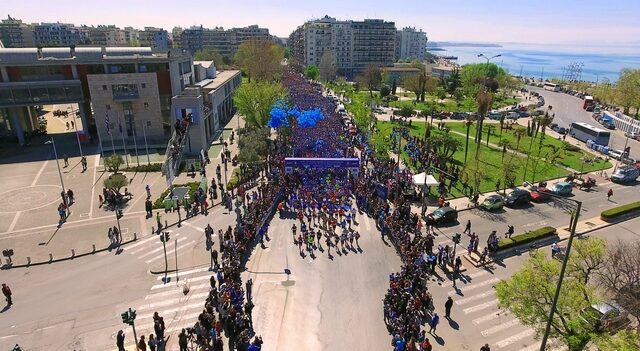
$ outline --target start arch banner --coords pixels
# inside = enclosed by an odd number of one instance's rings
[[[357,175],[360,167],[360,160],[357,158],[285,158],[285,172],[288,174],[292,173],[295,168],[316,169],[323,169],[338,168],[349,169],[353,175]]]

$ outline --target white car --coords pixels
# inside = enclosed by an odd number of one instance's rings
[[[610,149],[607,154],[610,157],[617,160],[620,160],[622,156],[623,152],[620,150]]]

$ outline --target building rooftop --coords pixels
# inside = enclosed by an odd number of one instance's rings
[[[224,71],[217,72],[216,78],[212,79],[206,79],[196,84],[206,90],[215,90],[226,82],[242,72],[239,70],[228,70]]]
[[[64,61],[70,61],[76,63],[101,63],[107,61],[112,62],[118,60],[129,60],[133,59],[155,61],[162,60],[166,60],[173,57],[180,57],[184,53],[179,50],[174,50],[163,52],[153,52],[151,47],[77,47],[73,49],[70,47],[46,47],[41,49],[35,48],[0,48],[0,65],[21,65],[21,66]]]

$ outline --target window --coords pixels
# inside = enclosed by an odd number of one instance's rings
[[[146,88],[146,83],[141,83],[141,88],[144,89]]]
[[[102,85],[102,90],[105,91],[107,90],[107,85]]]
[[[144,108],[147,109],[149,108],[149,103],[148,102],[144,102]]]
[[[111,107],[108,103],[106,106],[106,110],[110,110],[111,108]]]

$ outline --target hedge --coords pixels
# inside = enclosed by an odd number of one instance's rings
[[[521,234],[513,236],[509,240],[509,238],[500,239],[498,243],[498,250],[509,248],[514,246],[526,243],[542,238],[557,234],[556,233],[556,228],[547,226],[531,231]]]
[[[174,184],[173,187],[189,187],[188,194],[191,200],[193,198],[200,185],[200,182],[192,182],[184,184]],[[170,188],[167,189],[161,193],[160,197],[155,200],[153,204],[153,209],[164,209],[164,200],[168,195],[170,191]]]
[[[162,168],[162,164],[160,163],[152,163],[150,164],[145,164],[137,166],[123,168],[121,169],[122,171],[131,172],[160,172]]]
[[[235,168],[232,173],[232,174],[229,179],[226,186],[226,189],[229,189],[234,188],[242,183],[240,180],[240,170],[239,168]]]
[[[609,209],[601,212],[601,218],[606,221],[615,219],[617,217],[625,215],[640,210],[640,201],[638,201]]]

